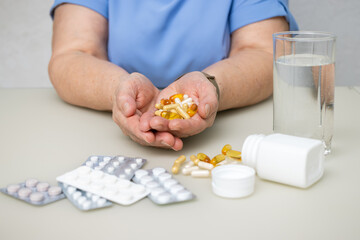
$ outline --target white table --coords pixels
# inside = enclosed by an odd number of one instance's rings
[[[194,179],[190,177],[179,175],[175,177],[197,196],[196,200],[179,204],[160,206],[156,205],[146,198],[130,206],[115,205],[108,208],[86,212],[79,211],[66,199],[41,207],[33,206],[0,193],[0,239],[87,239],[237,239],[360,239],[360,93],[353,88],[337,87],[336,92],[335,115],[335,131],[333,143],[333,152],[326,160],[324,177],[314,186],[305,190],[265,181],[257,178],[254,194],[246,198],[233,200],[225,199],[215,196],[211,189],[211,179]],[[112,121],[110,113],[93,111],[69,105],[61,101],[53,89],[0,89],[0,146],[1,152],[0,187],[19,182],[29,177],[33,177],[56,184],[55,178],[60,175],[79,166],[91,154],[139,156],[149,159],[145,169],[161,166],[169,170],[174,160],[182,153],[188,157],[199,152],[203,152],[211,156],[219,153],[223,145],[228,143],[240,151],[244,140],[249,135],[255,133],[272,133],[272,101],[268,100],[254,106],[220,113],[213,127],[198,135],[184,140],[184,150],[177,152],[138,145],[122,134],[120,130]]]

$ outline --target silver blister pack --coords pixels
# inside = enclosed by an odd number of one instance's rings
[[[99,196],[82,190],[66,184],[59,182],[59,185],[69,201],[75,206],[79,209],[84,211],[101,208],[111,206],[112,204],[111,202]]]
[[[35,205],[43,205],[65,198],[65,196],[62,191],[62,189],[58,186],[50,186],[50,184],[46,182],[41,182],[36,179],[30,178],[21,183],[8,185],[6,188],[1,188],[0,191],[4,193],[17,199],[22,200],[28,203]]]
[[[147,196],[154,202],[161,205],[173,203],[178,202],[187,201],[195,198],[195,195],[192,193],[182,185],[169,173],[163,168],[158,167],[153,169],[147,170],[140,169],[135,172],[135,175],[132,180],[133,181],[146,187],[146,189],[150,191],[150,194]]]
[[[113,157],[107,156],[97,156],[93,155],[95,156],[90,156],[87,160],[83,165],[90,167],[94,169],[103,171],[108,174],[114,175],[120,178],[130,180],[134,175],[135,171],[139,169],[146,163],[146,159],[141,158],[139,157],[135,158],[123,156],[117,156]]]

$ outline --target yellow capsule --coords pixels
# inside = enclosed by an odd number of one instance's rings
[[[197,158],[201,161],[207,162],[210,163],[210,159],[206,154],[202,153],[198,153],[197,156]]]
[[[163,110],[166,111],[173,109],[174,109],[180,105],[177,103],[172,104],[164,105]]]
[[[183,94],[177,93],[179,94],[175,94],[169,97],[169,100],[173,103],[175,103],[175,99],[178,98],[179,98],[181,102],[183,99]]]
[[[226,155],[226,154],[228,150],[232,150],[232,146],[230,144],[226,144],[225,146],[224,144],[224,148],[223,146],[221,153],[222,151],[222,154]]]
[[[170,117],[170,112],[164,111],[161,112],[161,117],[166,118],[164,119],[169,119]]]
[[[179,170],[180,170],[180,166],[176,164],[177,165],[174,164],[172,168],[173,169],[171,169],[173,174],[178,174]]]
[[[163,105],[158,103],[156,105],[155,103],[155,108],[160,109],[164,108],[163,107]]]
[[[217,155],[212,159],[210,163],[214,165],[214,166],[220,162],[223,162],[221,161],[225,160],[226,156],[223,154],[219,154]]]
[[[191,117],[179,106],[178,105],[175,109],[179,115],[185,119],[189,119]]]
[[[157,116],[161,116],[162,111],[159,110],[155,111],[154,115],[155,114]]]
[[[161,99],[160,102],[160,104],[164,106],[165,105],[171,104],[171,101],[168,99]]]
[[[177,113],[170,112],[169,119],[168,117],[169,120],[178,119],[182,119],[182,116]]]
[[[239,151],[233,150],[229,150],[226,152],[226,156],[230,157],[231,158],[241,159],[241,152]]]
[[[200,160],[194,155],[191,155],[190,158],[193,163],[197,166]]]
[[[175,163],[180,163],[181,164],[185,162],[186,160],[186,156],[184,155],[182,155],[178,157],[175,161]]]

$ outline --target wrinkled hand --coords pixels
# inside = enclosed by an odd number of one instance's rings
[[[161,91],[156,100],[157,104],[163,98],[168,98],[172,95],[178,93],[182,93],[186,94],[193,99],[193,100],[198,106],[198,112],[192,118],[184,120],[185,119],[180,119],[168,120],[158,116],[154,116],[154,112],[148,113],[145,114],[151,128],[161,132],[166,131],[180,138],[191,136],[201,132],[207,128],[212,126],[216,116],[218,108],[218,102],[216,90],[213,84],[209,82],[205,76],[200,72],[192,72],[185,75]],[[149,113],[153,117],[148,116]]]
[[[183,145],[182,141],[177,137],[174,137],[170,132],[159,132],[153,131],[146,122],[141,120],[143,113],[148,111],[154,107],[157,98],[160,91],[150,82],[150,80],[143,75],[138,73],[133,73],[121,81],[113,96],[113,104],[112,115],[115,122],[121,129],[125,135],[129,136],[134,141],[143,145],[153,146],[167,148],[172,148],[175,150],[180,150]],[[142,125],[140,128],[140,121]]]

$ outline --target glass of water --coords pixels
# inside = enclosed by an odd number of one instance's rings
[[[273,99],[274,103],[273,126],[275,132],[304,137],[320,139],[325,143],[325,154],[331,153],[331,142],[333,135],[334,109],[334,92],[335,70],[335,48],[336,36],[331,33],[302,31],[277,32],[273,35],[274,45],[274,69],[273,74],[274,88]]]

